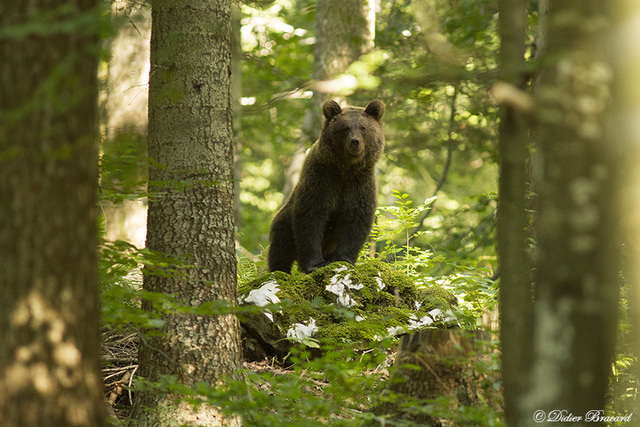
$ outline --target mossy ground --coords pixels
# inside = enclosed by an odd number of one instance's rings
[[[373,259],[361,262],[354,266],[343,262],[334,263],[318,269],[308,275],[294,271],[291,275],[280,272],[268,273],[239,286],[239,294],[241,301],[253,290],[261,288],[264,284],[275,281],[278,285],[277,296],[283,304],[280,310],[272,310],[274,323],[284,338],[294,323],[308,324],[313,318],[318,328],[312,337],[322,342],[333,343],[348,343],[359,348],[367,348],[373,343],[392,334],[396,334],[404,328],[412,332],[421,328],[411,321],[423,318],[436,308],[444,312],[456,307],[456,297],[440,286],[418,287],[408,275],[379,260]],[[423,327],[439,327],[438,320]],[[337,295],[342,291],[342,296]]]

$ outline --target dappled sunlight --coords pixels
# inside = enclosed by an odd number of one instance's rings
[[[12,334],[17,343],[13,360],[4,369],[5,380],[0,383],[0,401],[19,401],[23,396],[36,395],[35,400],[41,402],[42,407],[53,413],[61,411],[69,426],[87,426],[95,419],[94,408],[87,404],[86,395],[68,392],[72,390],[96,390],[101,387],[101,383],[91,362],[87,360],[80,346],[67,327],[80,321],[77,312],[68,306],[61,308],[54,305],[51,300],[38,290],[33,290],[17,303],[10,315],[10,324],[16,331]],[[33,412],[34,420],[37,414]]]

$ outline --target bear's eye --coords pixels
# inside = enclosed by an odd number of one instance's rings
[[[365,126],[360,126],[360,129],[363,133],[366,129]]]

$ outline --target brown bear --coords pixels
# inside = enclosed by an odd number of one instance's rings
[[[354,264],[370,232],[375,217],[377,190],[375,175],[375,165],[381,156],[384,148],[384,138],[381,120],[385,107],[383,101],[373,100],[364,108],[351,107],[342,109],[337,102],[331,100],[324,103],[322,109],[325,120],[319,139],[311,148],[304,162],[299,181],[286,203],[275,216],[271,225],[268,259],[269,270],[290,273],[294,260],[298,262],[299,269],[306,273],[333,262],[344,261]]]

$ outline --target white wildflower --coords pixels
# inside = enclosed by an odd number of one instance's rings
[[[444,313],[441,309],[434,309],[430,311],[429,310],[429,314],[433,320],[438,321],[444,323],[454,323],[459,325],[459,321],[454,313],[451,309],[447,309]]]
[[[331,277],[330,282],[326,287],[326,290],[334,294],[338,297],[337,300],[339,304],[345,307],[352,307],[358,304],[347,292],[348,289],[352,289],[356,290],[361,289],[365,286],[359,283],[355,284],[354,285],[350,277],[350,272],[343,277],[338,274]]]
[[[357,303],[350,295],[345,292],[341,295],[338,296],[337,301],[338,303],[344,307],[352,307],[357,305]]]
[[[412,314],[409,319],[409,323],[408,328],[412,330],[420,329],[421,328],[425,326],[431,325],[434,321],[430,316],[426,315],[418,319],[416,315]]]
[[[287,338],[294,338],[299,340],[303,340],[312,337],[318,330],[315,319],[310,316],[309,321],[306,325],[302,323],[297,323],[293,324],[291,328],[287,332]]]
[[[274,280],[270,280],[262,285],[259,289],[255,289],[250,291],[247,297],[243,298],[245,303],[250,303],[260,307],[264,307],[270,303],[279,303],[280,301],[277,295],[279,291],[278,283]]]
[[[401,326],[397,326],[395,327],[388,327],[387,330],[388,335],[391,336],[400,335],[405,333],[405,328]]]
[[[271,303],[279,303],[281,299],[276,295],[279,290],[278,283],[274,280],[270,280],[262,285],[259,289],[256,289],[249,292],[248,296],[244,298],[244,302],[247,303],[253,304],[259,307],[263,307]],[[272,322],[274,321],[272,313],[268,310],[265,310],[264,315]]]

